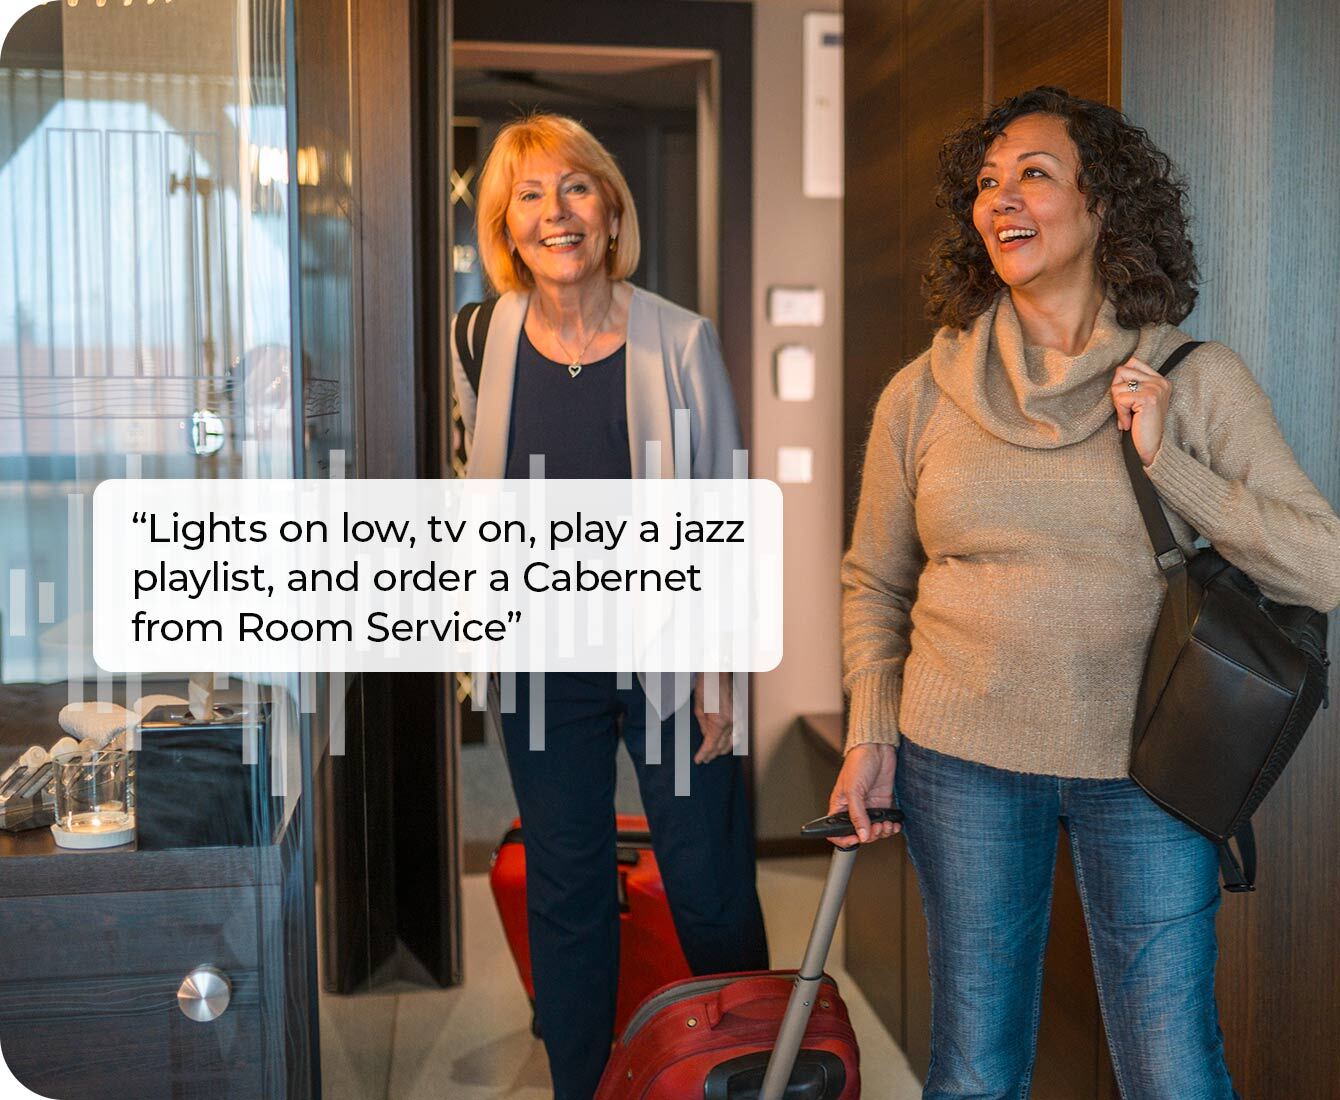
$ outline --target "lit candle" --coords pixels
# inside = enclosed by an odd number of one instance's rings
[[[110,809],[73,814],[64,826],[69,832],[92,834],[101,834],[121,831],[128,827],[129,821],[128,815],[119,809]]]

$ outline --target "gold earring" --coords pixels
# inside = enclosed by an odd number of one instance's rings
[[[611,237],[608,246],[608,251],[612,254],[617,252],[617,245],[618,237]]]

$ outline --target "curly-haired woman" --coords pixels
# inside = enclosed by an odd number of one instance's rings
[[[1106,1033],[1124,1100],[1224,1100],[1232,1095],[1213,994],[1218,865],[1214,844],[1160,809],[1126,777],[1134,701],[1164,591],[1121,457],[1119,429],[1129,432],[1186,554],[1199,532],[1275,599],[1328,610],[1340,603],[1340,521],[1295,462],[1262,391],[1238,356],[1222,344],[1204,344],[1165,380],[1154,368],[1189,337],[1175,327],[1193,308],[1197,273],[1179,184],[1166,157],[1115,109],[1042,87],[1010,99],[950,137],[941,153],[941,201],[949,216],[926,278],[930,317],[940,326],[929,349],[889,382],[874,414],[851,547],[843,562],[845,687],[851,698],[847,754],[830,806],[849,809],[863,843],[889,834],[893,826],[871,824],[864,809],[898,800],[928,922],[933,1003],[927,1099],[1027,1097],[1031,1080],[1058,829],[1064,822],[1089,933]]]

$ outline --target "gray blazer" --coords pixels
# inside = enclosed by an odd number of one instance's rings
[[[647,442],[660,442],[660,477],[731,478],[735,451],[743,446],[736,411],[716,332],[709,320],[635,286],[629,308],[626,360],[626,402],[632,474],[636,479],[648,476]],[[464,425],[468,478],[502,478],[505,471],[517,350],[530,296],[516,291],[503,294],[495,307],[488,333],[478,395],[472,389],[457,354],[453,328],[451,341],[453,376]],[[655,677],[660,683],[648,683],[648,674],[638,674],[658,714],[665,718],[689,699],[689,688],[669,673]],[[688,471],[676,470],[673,440],[673,412],[687,409],[690,426]]]

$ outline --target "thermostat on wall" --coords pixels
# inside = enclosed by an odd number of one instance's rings
[[[768,319],[773,326],[819,326],[823,324],[824,314],[824,291],[817,287],[771,287],[768,296]]]
[[[808,401],[813,399],[815,391],[815,375],[816,365],[814,352],[810,347],[798,344],[790,344],[778,348],[776,354],[776,390],[778,398],[784,401]]]

